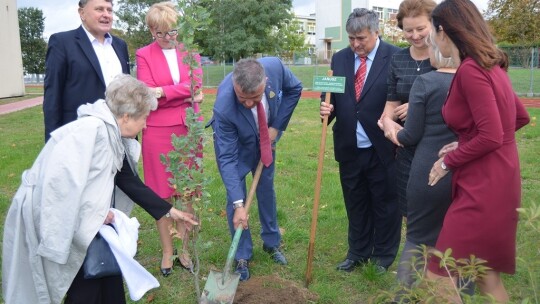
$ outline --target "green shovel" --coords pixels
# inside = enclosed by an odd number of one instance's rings
[[[240,275],[236,273],[231,273],[231,268],[238,246],[239,241],[243,230],[243,226],[239,225],[235,232],[227,257],[226,263],[222,273],[217,271],[211,270],[201,296],[200,304],[232,304],[239,283]],[[262,161],[258,163],[245,205],[246,213],[248,214],[263,167]]]

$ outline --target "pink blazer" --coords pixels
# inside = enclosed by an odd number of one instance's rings
[[[184,64],[183,60],[187,53],[177,51],[177,55],[180,75],[180,82],[174,86],[169,66],[161,48],[156,41],[136,51],[137,78],[151,87],[162,87],[165,95],[164,97],[158,99],[158,107],[155,111],[151,111],[147,121],[147,126],[164,126],[181,125],[185,124],[186,108],[191,107],[192,103],[183,101],[191,97],[190,92],[190,88],[189,65]],[[198,68],[193,71],[195,83],[195,89],[202,88],[202,69]],[[195,111],[199,113],[199,104],[193,105]],[[200,55],[196,54],[196,60],[200,63]]]

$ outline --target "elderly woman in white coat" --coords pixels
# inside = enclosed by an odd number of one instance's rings
[[[23,173],[22,183],[15,196],[7,215],[4,227],[2,276],[3,280],[3,296],[6,303],[59,303],[65,298],[65,303],[125,303],[125,297],[122,276],[88,280],[83,277],[82,266],[88,246],[102,225],[114,222],[113,214],[110,210],[115,183],[129,198],[135,201],[156,219],[167,216],[197,225],[192,215],[173,208],[142,183],[136,172],[140,146],[134,138],[145,126],[146,119],[150,111],[156,109],[157,103],[153,93],[142,83],[127,75],[119,75],[107,88],[105,99],[81,106],[78,110],[78,119],[54,131],[31,168]],[[130,203],[117,198],[115,204],[130,207]]]

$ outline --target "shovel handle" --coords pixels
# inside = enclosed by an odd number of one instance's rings
[[[245,206],[246,213],[248,213],[255,194],[258,183],[259,182],[263,167],[263,165],[262,161],[259,161],[253,179],[247,198]]]
[[[242,232],[244,228],[240,225],[235,231],[233,239],[227,258],[223,273],[223,282],[227,281],[230,271],[234,257],[237,251],[238,245]],[[245,206],[246,213],[249,214],[249,209],[253,200],[254,195],[262,172],[263,167],[263,163],[259,160],[253,179],[247,198]]]

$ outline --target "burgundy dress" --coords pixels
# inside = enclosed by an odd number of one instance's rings
[[[528,113],[513,91],[510,81],[506,72],[497,66],[488,71],[482,68],[472,58],[466,58],[457,71],[442,112],[447,125],[458,135],[459,147],[445,156],[444,162],[453,173],[452,180],[452,202],[445,217],[442,229],[435,248],[443,252],[448,248],[452,248],[452,256],[457,259],[468,258],[472,255],[487,261],[487,266],[495,271],[513,274],[515,270],[516,236],[518,216],[516,209],[520,206],[521,194],[521,182],[519,161],[515,135],[515,131],[527,124],[529,120]],[[446,276],[446,272],[438,267],[439,259],[433,258],[429,266],[430,271]]]

